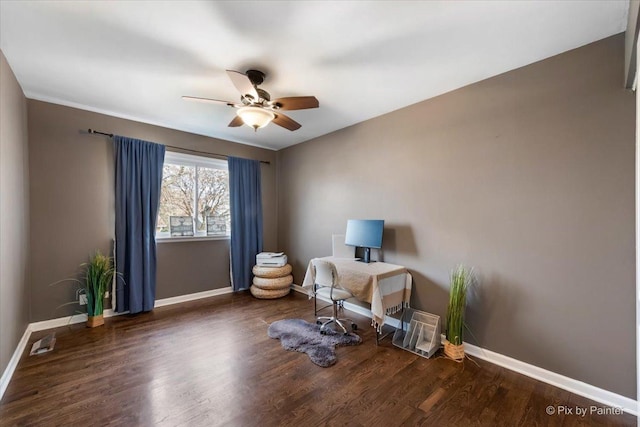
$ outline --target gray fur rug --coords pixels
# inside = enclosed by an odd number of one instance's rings
[[[309,323],[301,319],[286,319],[274,322],[268,327],[268,336],[275,339],[280,339],[282,345],[286,350],[302,352],[306,353],[314,364],[323,367],[328,367],[336,363],[336,355],[335,350],[336,346],[358,345],[362,342],[361,338],[354,333],[346,334],[331,331],[324,335],[320,334],[320,326],[318,325]]]

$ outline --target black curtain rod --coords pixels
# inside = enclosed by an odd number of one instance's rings
[[[174,146],[168,145],[164,146],[178,150],[185,151],[202,154],[206,154],[223,158],[227,159],[229,156],[221,154],[202,151],[190,149]],[[97,131],[92,129],[88,129],[88,134],[97,134],[104,135],[112,138],[115,134]],[[270,161],[264,161],[260,160],[260,163],[270,165]]]

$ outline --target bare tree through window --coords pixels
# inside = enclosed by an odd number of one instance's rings
[[[164,163],[157,231],[162,232],[169,232],[169,216],[188,216],[194,218],[196,235],[206,233],[207,216],[215,217],[217,221],[223,221],[226,225],[227,234],[230,229],[229,187],[228,170],[200,166],[195,166],[170,163]]]

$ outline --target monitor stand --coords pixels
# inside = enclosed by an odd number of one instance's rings
[[[367,263],[375,262],[376,261],[371,261],[370,248],[366,247],[363,248],[364,251],[363,258],[359,260],[360,262]]]

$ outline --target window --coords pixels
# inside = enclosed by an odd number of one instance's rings
[[[156,234],[157,238],[202,237],[222,237],[230,235],[229,182],[227,161],[172,152],[166,152],[165,157]]]

